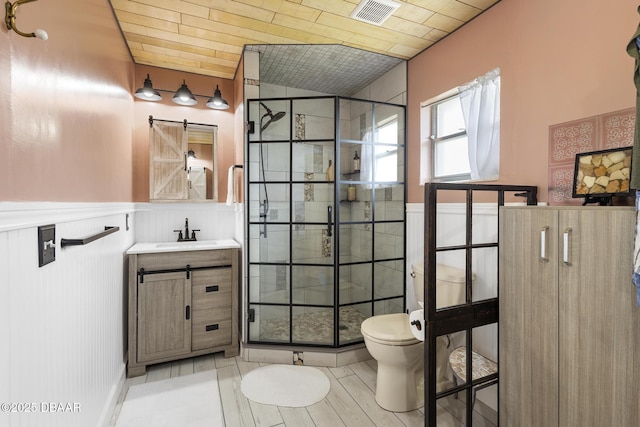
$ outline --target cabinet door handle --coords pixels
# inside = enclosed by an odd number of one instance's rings
[[[190,318],[190,307],[188,304],[186,307],[186,319],[189,320]]]
[[[207,287],[205,289],[206,293],[213,292],[217,292],[219,290],[219,286],[217,285],[213,285],[209,286],[205,286]]]
[[[541,229],[540,236],[540,257],[541,261],[545,262],[549,262],[549,258],[547,256],[547,233],[549,229],[549,226],[545,226]]]
[[[563,237],[563,261],[566,265],[570,266],[572,264],[569,257],[570,257],[570,238],[572,230],[569,226],[564,230]]]

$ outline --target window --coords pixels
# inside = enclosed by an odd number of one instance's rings
[[[477,181],[497,180],[499,176],[500,150],[500,69],[496,68],[471,82],[450,91],[422,104],[421,109],[421,150],[420,183],[431,182],[462,181],[468,180]]]
[[[377,141],[384,144],[394,144],[392,145],[375,145],[376,176],[374,180],[382,182],[398,181],[398,152],[397,148],[398,140],[398,126],[397,117],[394,117],[380,124],[377,128]]]
[[[468,154],[468,140],[459,94],[441,101],[434,103],[428,108],[431,115],[430,123],[433,124],[430,137],[433,153],[432,157],[433,161],[431,167],[433,180],[443,181],[470,180],[470,170]]]

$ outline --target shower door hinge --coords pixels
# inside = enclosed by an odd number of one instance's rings
[[[255,122],[253,121],[248,121],[247,124],[247,133],[250,134],[254,134],[255,132]]]
[[[251,323],[255,322],[255,309],[249,309],[248,314],[248,321]]]

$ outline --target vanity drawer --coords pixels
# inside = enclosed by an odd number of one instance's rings
[[[191,296],[192,300],[192,307],[194,311],[214,310],[221,307],[231,307],[232,301],[232,268],[223,268],[217,269],[192,271],[192,288]]]
[[[196,320],[196,313],[194,312],[192,327],[192,350],[198,350],[222,346],[231,344],[232,340],[231,309],[220,310],[225,311],[223,319],[212,319],[208,321],[200,320]],[[224,313],[218,313],[222,315]]]
[[[189,251],[177,252],[155,253],[139,254],[137,260],[138,264],[138,268],[144,268],[147,270],[158,270],[176,268],[184,268],[187,264],[192,267],[221,266],[226,265],[231,266],[234,249],[217,249],[215,250]]]

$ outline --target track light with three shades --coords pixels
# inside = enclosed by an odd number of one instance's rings
[[[189,89],[185,79],[172,98],[172,101],[177,104],[187,106],[192,106],[197,104],[197,97],[209,98],[205,105],[210,108],[220,110],[225,110],[229,108],[228,102],[223,98],[218,85],[216,85],[216,88],[212,97],[208,97],[204,95],[193,94]],[[139,99],[147,101],[158,101],[162,100],[161,92],[174,93],[171,91],[160,89],[154,89],[149,74],[147,76],[142,87],[136,90],[134,96]]]

